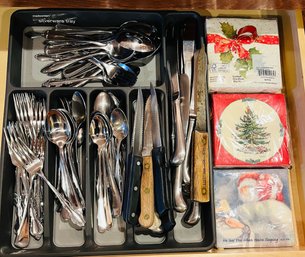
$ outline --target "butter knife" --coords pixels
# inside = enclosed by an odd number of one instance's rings
[[[185,156],[185,138],[183,128],[181,112],[180,99],[180,89],[179,85],[178,68],[176,64],[175,69],[173,73],[172,74],[171,67],[169,61],[167,63],[167,68],[170,78],[171,89],[172,93],[173,109],[174,118],[175,136],[175,146],[174,153],[171,159],[171,163],[176,166],[180,165],[184,160]]]

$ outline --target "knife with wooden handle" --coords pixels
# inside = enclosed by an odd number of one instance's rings
[[[206,129],[206,63],[207,61],[205,51],[203,45],[200,50],[196,51],[194,55],[194,59],[195,69],[194,67],[195,91],[196,95],[194,100],[196,116],[196,122],[195,129],[193,137],[194,144],[193,149],[193,156],[194,160],[193,167],[193,177],[192,200],[200,202],[209,202],[209,165],[208,142],[209,138]]]
[[[146,102],[145,108],[144,125],[144,140],[142,153],[143,159],[143,166],[141,182],[140,199],[141,209],[139,218],[139,222],[142,227],[147,228],[151,227],[154,222],[154,181],[153,172],[152,151],[153,147],[152,130],[151,104],[151,97],[149,97]]]

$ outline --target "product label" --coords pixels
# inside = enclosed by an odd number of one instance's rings
[[[75,17],[65,13],[60,13],[56,14],[34,14],[32,17],[32,19],[34,23],[43,24],[64,24],[73,25],[76,23],[77,17]]]

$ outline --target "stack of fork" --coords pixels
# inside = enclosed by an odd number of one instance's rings
[[[25,93],[17,93],[13,95],[13,99],[17,121],[13,121],[9,122],[4,132],[8,148],[12,163],[16,166],[15,177],[16,175],[15,190],[15,199],[16,219],[15,230],[16,236],[14,244],[16,247],[23,248],[28,246],[31,238],[30,235],[36,240],[40,240],[43,233],[43,217],[42,213],[43,201],[43,189],[40,177],[36,176],[37,172],[43,168],[45,145],[45,141],[43,132],[45,123],[46,111],[46,107],[44,99],[38,100],[33,94]]]

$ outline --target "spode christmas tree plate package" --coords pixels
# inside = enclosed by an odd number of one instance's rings
[[[207,43],[208,63],[208,86],[210,92],[234,92],[232,93],[245,92],[251,93],[260,92],[280,92],[282,88],[281,65],[280,60],[279,37],[277,19],[253,19],[231,18],[209,18],[206,22]]]
[[[249,247],[268,247],[291,246],[295,243],[289,194],[288,173],[288,169],[245,169],[243,170],[214,170],[214,184],[215,206],[217,247],[224,248]]]
[[[285,99],[283,94],[212,94],[213,106],[213,137],[214,167],[290,167],[290,160],[288,148],[289,137],[287,129],[287,115]]]

